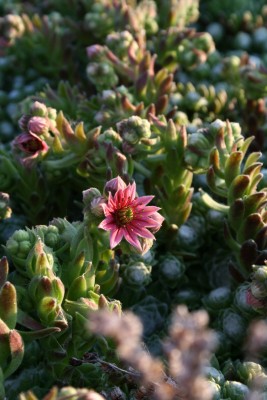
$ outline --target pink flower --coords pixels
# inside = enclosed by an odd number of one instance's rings
[[[23,133],[16,137],[14,141],[14,145],[20,149],[22,151],[28,154],[34,155],[38,155],[38,153],[49,150],[48,149],[48,147],[46,143],[36,135],[33,133]]]
[[[22,133],[14,139],[13,144],[14,149],[19,150],[26,154],[28,156],[21,160],[23,164],[29,164],[41,154],[43,155],[47,152],[49,148],[47,144],[39,137],[33,133]]]
[[[155,238],[149,228],[155,232],[159,229],[164,219],[158,212],[159,207],[153,206],[146,206],[155,196],[148,196],[136,197],[136,184],[134,183],[127,186],[121,179],[120,177],[117,177],[117,185],[118,189],[114,195],[110,191],[107,203],[102,205],[104,212],[106,218],[100,223],[99,227],[107,231],[110,231],[110,246],[112,249],[121,242],[123,238],[140,251],[142,253],[142,247],[138,237],[155,240]]]

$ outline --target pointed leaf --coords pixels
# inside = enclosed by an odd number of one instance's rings
[[[232,228],[236,230],[239,229],[244,217],[244,209],[245,209],[243,200],[241,199],[236,199],[231,205],[229,211],[229,222]]]
[[[236,152],[232,153],[231,153],[225,164],[225,181],[227,185],[228,187],[234,179],[240,174],[240,168],[243,157],[243,153],[239,151]]]
[[[243,143],[239,150],[242,151],[244,156],[245,156],[246,153],[250,145],[253,141],[256,138],[253,136],[251,136],[247,138]]]
[[[255,241],[257,244],[260,250],[262,250],[266,249],[267,245],[267,225],[266,225],[261,229],[259,230],[255,237]]]
[[[76,278],[72,283],[68,291],[67,296],[68,300],[73,300],[73,301],[77,300],[82,297],[86,297],[87,295],[87,291],[89,288],[87,287],[87,283],[84,274],[83,275]]]
[[[7,279],[8,274],[9,270],[9,264],[8,266],[7,256],[6,258],[5,256],[1,258],[0,263],[0,289],[3,286]]]
[[[74,132],[76,137],[80,140],[78,141],[85,142],[86,140],[86,136],[84,131],[83,122],[81,122],[77,124],[75,128],[75,132]]]
[[[218,186],[216,180],[216,178],[214,170],[212,166],[210,166],[206,176],[207,176],[207,182],[212,191],[220,196],[225,197],[227,196],[226,191],[224,188]]]
[[[224,227],[224,234],[225,240],[226,242],[229,246],[234,252],[238,252],[239,254],[240,247],[241,247],[238,242],[234,239],[230,230],[230,228],[227,222],[225,220]]]
[[[229,212],[229,206],[226,205],[218,202],[216,201],[208,194],[201,189],[199,189],[200,194],[203,201],[207,206],[214,210],[222,212],[226,214]]]
[[[237,240],[241,243],[249,239],[254,239],[255,236],[260,229],[264,227],[264,223],[263,223],[261,215],[257,213],[253,213],[255,214],[251,214],[244,220],[237,233]]]
[[[253,194],[252,194],[244,198],[245,214],[243,215],[247,216],[250,214],[257,212],[259,212],[261,208],[265,205],[267,201],[267,197],[266,193],[262,192],[258,192]]]
[[[223,179],[224,177],[224,173],[221,169],[220,162],[220,157],[219,152],[217,148],[215,148],[211,150],[209,158],[210,164],[211,164],[216,175]]]
[[[14,329],[16,325],[17,317],[17,299],[15,286],[10,283],[11,282],[6,282],[0,291],[0,318],[7,324],[10,329]]]
[[[20,365],[23,359],[24,353],[24,344],[21,335],[15,330],[11,330],[9,336],[9,343],[10,347],[11,359],[7,368],[4,372],[4,377],[6,378],[12,374],[14,372],[15,372]]]
[[[249,154],[244,165],[244,170],[245,170],[251,165],[258,161],[258,160],[262,155],[262,153],[260,152],[254,152],[250,154]]]
[[[252,265],[255,264],[258,254],[258,249],[257,245],[254,240],[250,239],[248,240],[242,244],[240,251],[240,260],[242,264],[245,268],[247,272],[247,276],[246,277],[252,272]]]
[[[62,330],[58,327],[49,327],[40,330],[32,331],[19,331],[18,329],[19,334],[22,336],[25,341],[32,340],[40,339],[54,334],[59,332]]]
[[[229,188],[228,197],[228,203],[230,203],[230,204],[236,199],[241,198],[246,194],[246,190],[247,190],[251,182],[249,176],[245,175],[239,175],[233,180]]]

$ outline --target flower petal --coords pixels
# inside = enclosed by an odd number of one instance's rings
[[[152,227],[154,228],[161,224],[163,221],[161,223],[161,220],[157,221],[157,219],[153,219],[152,216],[147,216],[141,217],[143,216],[139,216],[134,219],[134,223],[138,225],[139,226],[148,227],[146,228]],[[162,216],[163,220],[165,219]]]
[[[116,193],[114,197],[114,201],[116,209],[123,208],[127,203],[127,198],[125,194],[126,190],[126,189],[123,190],[119,189]]]
[[[133,184],[129,184],[125,190],[125,196],[127,199],[127,201],[132,203],[134,201],[136,194],[136,184],[134,181]]]
[[[130,224],[133,229],[133,232],[138,235],[144,238],[153,239],[155,240],[155,238],[153,234],[147,229],[143,226],[139,226],[134,222],[133,222]]]
[[[155,197],[153,196],[143,196],[139,197],[135,199],[134,198],[133,206],[138,206],[140,205],[145,206]]]
[[[107,231],[116,228],[116,226],[113,216],[109,215],[111,216],[106,217],[98,226],[98,227],[103,229]]]
[[[131,230],[132,229],[128,227],[123,229],[123,234],[125,238],[129,243],[135,247],[140,251],[142,251],[142,248],[140,243],[138,239],[136,234]]]
[[[157,223],[157,224],[162,225],[163,222],[165,218],[160,214],[157,212],[156,212],[149,217]]]
[[[157,213],[159,215],[155,217],[155,224],[153,228],[151,225],[151,230],[154,234],[155,233],[160,229],[162,224],[164,220],[164,219],[161,215]]]
[[[145,207],[141,205],[134,208],[136,214],[138,215],[140,212],[140,215],[144,215],[145,214],[147,216],[156,212],[159,210],[160,210],[160,208],[155,206],[145,206]]]
[[[111,229],[110,238],[110,246],[112,250],[117,244],[119,244],[123,237],[124,231],[124,229],[120,228],[112,230]]]

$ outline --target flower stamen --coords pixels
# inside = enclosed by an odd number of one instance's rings
[[[130,207],[124,207],[118,210],[114,213],[115,219],[117,226],[121,227],[125,226],[130,223],[133,219],[134,217],[134,213],[132,208]]]

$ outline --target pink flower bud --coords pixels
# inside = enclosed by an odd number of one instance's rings
[[[48,133],[48,122],[46,119],[46,118],[38,116],[34,116],[29,120],[28,125],[28,130],[32,133],[36,134],[37,135],[43,135],[47,133]]]
[[[28,123],[31,117],[29,116],[31,115],[22,115],[22,116],[19,120],[18,122],[19,126],[22,131],[27,131],[28,127]]]
[[[104,188],[104,192],[107,196],[110,191],[113,196],[119,189],[123,189],[122,190],[126,188],[126,184],[122,179],[120,176],[116,176],[118,177],[112,179],[107,182]]]
[[[106,200],[103,196],[99,196],[101,197],[94,198],[91,203],[91,210],[92,214],[98,217],[103,216],[104,214],[103,208],[102,205],[105,204],[106,204]]]
[[[37,101],[35,101],[32,105],[30,111],[31,109],[31,114],[34,116],[39,116],[43,117],[47,116],[47,109],[46,105]]]

